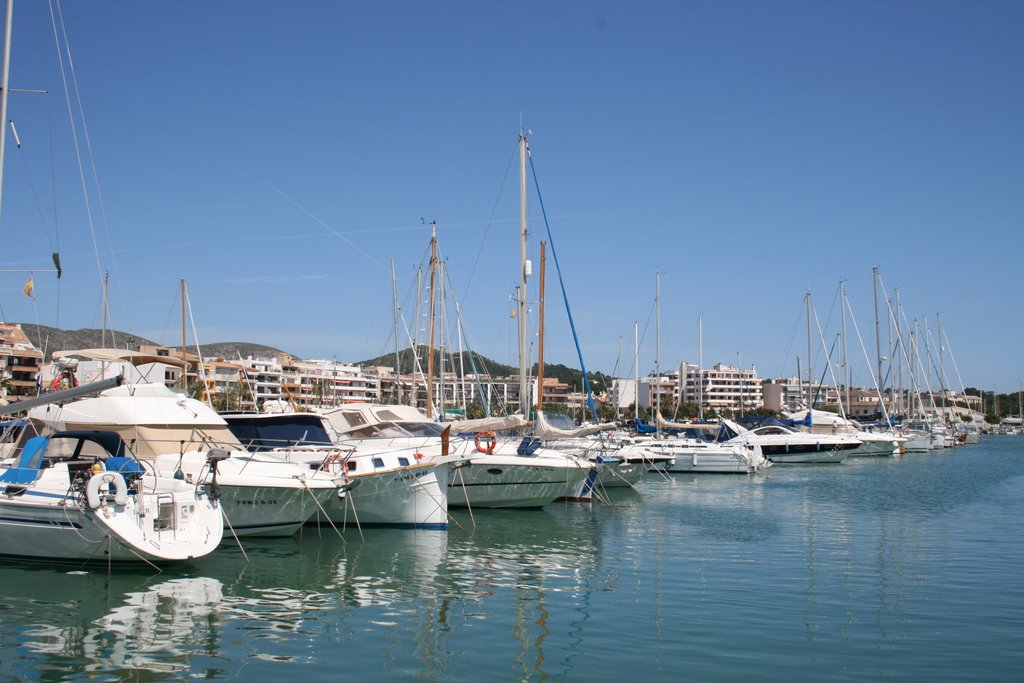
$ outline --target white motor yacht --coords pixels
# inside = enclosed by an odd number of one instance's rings
[[[269,454],[252,454],[245,450],[216,413],[203,403],[174,392],[161,384],[121,385],[102,392],[96,397],[79,399],[62,405],[47,405],[31,409],[28,414],[32,422],[56,430],[110,430],[118,433],[140,460],[151,464],[159,475],[202,485],[210,495],[219,497],[226,523],[226,536],[285,536],[293,534],[309,519],[342,493],[343,479]]]
[[[445,424],[430,419],[411,406],[365,404],[349,404],[327,412],[325,416],[339,436],[337,446],[361,449],[385,446],[404,450],[413,457],[419,453],[425,461],[445,455],[455,458],[448,483],[448,505],[455,507],[507,508],[539,508],[558,500],[590,501],[597,471],[589,462],[543,446],[539,439],[496,436],[496,432],[524,426],[525,422],[516,416]],[[443,436],[447,427],[449,436]]]
[[[413,443],[402,443],[398,441],[356,442],[339,440],[324,415],[307,412],[279,412],[258,414],[227,414],[222,416],[240,442],[253,452],[268,453],[333,475],[346,477],[349,483],[347,497],[326,507],[327,518],[333,523],[430,529],[448,528],[447,497],[450,458],[444,458],[439,454],[428,457],[418,447],[423,444],[421,436]]]
[[[776,464],[838,463],[844,461],[851,450],[860,446],[862,442],[858,439],[849,436],[809,434],[786,426],[776,421],[764,424],[753,429],[748,429],[731,420],[724,419],[720,422],[718,442],[736,445],[757,445],[764,456]]]
[[[787,415],[788,419],[801,426],[801,430],[811,434],[821,435],[834,434],[851,436],[862,442],[860,446],[849,451],[848,457],[880,456],[885,457],[899,455],[903,452],[906,438],[891,431],[867,431],[859,422],[828,411],[814,410],[801,410]]]

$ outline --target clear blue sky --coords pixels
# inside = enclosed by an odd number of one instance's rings
[[[588,369],[610,372],[632,375],[633,321],[641,328],[640,372],[653,370],[655,272],[662,272],[661,366],[697,360],[697,318],[704,318],[704,361],[756,365],[761,376],[792,375],[806,352],[803,293],[811,291],[827,338],[838,332],[837,283],[844,278],[861,332],[873,350],[872,266],[877,265],[890,296],[898,286],[908,318],[942,320],[965,385],[1015,392],[1023,375],[1021,293],[1024,187],[1024,3],[1013,1],[699,2],[65,2],[62,8],[92,155],[78,127],[92,218],[88,219],[46,3],[20,1],[15,8],[12,89],[47,89],[49,94],[12,93],[9,110],[24,146],[7,150],[0,234],[0,268],[46,267],[52,248],[63,253],[64,279],[38,273],[34,304],[21,293],[24,276],[0,273],[1,318],[74,328],[101,326],[101,272],[110,272],[110,324],[171,345],[180,344],[179,279],[187,279],[199,342],[253,341],[307,356],[355,361],[391,351],[391,258],[395,261],[404,313],[413,318],[415,271],[428,247],[429,230],[420,220],[438,220],[441,248],[476,351],[504,362],[516,363],[509,298],[518,279],[518,212],[514,149],[520,123],[530,130],[533,156]],[[548,280],[547,361],[577,366],[552,267]],[[531,196],[531,252],[534,263],[544,228],[535,194]],[[850,327],[856,383],[867,382],[867,364]],[[947,352],[948,384],[959,387]],[[813,351],[820,373],[821,343]]]

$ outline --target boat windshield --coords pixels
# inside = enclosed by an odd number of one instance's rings
[[[441,437],[443,429],[441,425],[431,422],[403,422],[401,423],[384,423],[373,425],[369,425],[361,429],[352,431],[345,435],[352,438],[367,439],[380,438]]]

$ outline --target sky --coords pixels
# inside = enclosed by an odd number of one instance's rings
[[[412,329],[426,330],[425,270],[433,221],[447,272],[444,334],[456,349],[455,302],[463,320],[462,346],[510,365],[518,364],[511,300],[520,275],[517,138],[527,130],[535,176],[529,180],[530,329],[536,339],[540,239],[551,241],[587,368],[626,377],[686,361],[754,366],[762,377],[792,376],[808,367],[805,293],[813,302],[811,362],[817,377],[842,325],[839,282],[847,289],[847,359],[854,384],[867,385],[875,362],[874,277],[881,302],[898,294],[906,320],[927,324],[933,341],[922,361],[931,384],[1015,392],[1024,379],[1020,262],[1024,244],[1024,3],[1013,1],[838,1],[346,2],[334,1],[20,2],[14,7],[9,114],[22,146],[8,127],[0,218],[0,270],[34,270],[35,300],[22,293],[27,274],[0,272],[0,319],[74,329],[103,326],[103,278],[109,273],[107,325],[173,346],[181,343],[180,281],[188,282],[188,344],[239,341],[266,344],[305,357],[355,362],[393,351],[393,290],[400,301],[402,347]],[[549,246],[545,303],[545,361],[580,367]],[[48,273],[51,251],[60,251],[64,276]]]

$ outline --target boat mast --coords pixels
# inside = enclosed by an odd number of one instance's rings
[[[808,350],[807,359],[808,387],[808,398],[807,405],[808,411],[812,410],[813,406],[814,383],[813,364],[812,345],[811,322],[811,309],[812,305],[811,294],[808,290],[805,295],[807,318],[807,346]]]
[[[638,341],[638,321],[634,321],[634,420],[639,420],[639,384],[638,351],[639,346]]]
[[[429,282],[429,308],[428,312],[429,326],[426,389],[427,398],[426,413],[426,418],[433,418],[433,388],[434,354],[435,300],[437,253],[436,226],[436,221],[431,221],[432,228]]]
[[[703,423],[704,417],[703,374],[703,323],[702,316],[698,316],[698,335],[699,339],[698,362],[698,372],[697,376],[698,382],[698,421]]]
[[[461,404],[464,420],[467,416],[466,380],[465,377],[465,353],[463,349],[462,324],[460,305],[458,301],[455,302],[456,314],[456,323],[458,344],[459,360],[459,376],[460,374],[459,388],[461,395]]]
[[[183,277],[180,282],[181,304],[181,329],[182,351],[182,360],[183,364],[182,373],[182,388],[187,390],[187,354],[186,331],[186,301],[185,280]]]
[[[525,133],[521,133],[518,140],[519,153],[520,187],[520,235],[521,257],[520,283],[517,292],[517,306],[519,369],[519,398],[523,417],[528,420],[530,416],[530,404],[527,377],[528,370],[526,312],[526,287],[530,266],[527,256],[528,239],[527,218],[527,156],[529,152]]]
[[[537,412],[540,413],[543,409],[544,354],[544,332],[545,310],[545,282],[546,260],[546,241],[540,240],[540,264],[538,294],[538,326],[538,368],[536,376],[537,386]]]
[[[660,436],[660,382],[660,285],[661,273],[657,271],[656,276],[656,347],[655,370],[655,380],[654,384],[655,396],[655,415],[656,435]]]
[[[395,380],[396,402],[401,405],[402,401],[401,381],[398,326],[399,312],[399,307],[397,289],[397,281],[395,271],[394,257],[391,260],[392,282],[393,294],[393,328],[395,359]]]
[[[873,277],[873,294],[875,313],[876,341],[876,359],[877,365],[876,382],[880,393],[884,396],[883,389],[882,370],[883,358],[881,350],[880,322],[878,304],[878,291],[877,293],[879,271],[877,266],[872,267]]]
[[[101,341],[101,347],[106,349],[106,338],[108,319],[108,297],[109,273],[105,273],[104,275],[102,287],[102,318]]]
[[[414,407],[418,407],[418,385],[417,381],[418,373],[421,367],[419,356],[420,351],[418,347],[420,328],[420,313],[422,298],[422,265],[417,267],[416,294],[416,301],[412,342],[411,384],[410,405]]]
[[[6,6],[3,42],[3,54],[2,73],[0,73],[0,202],[2,198],[3,175],[6,133],[6,129],[9,86],[9,73],[12,36],[13,12],[13,0],[7,0]]]
[[[846,409],[849,413],[851,404],[851,376],[848,358],[848,349],[846,323],[846,303],[845,280],[840,280],[840,288],[842,323],[841,328],[844,375],[844,382],[846,390]]]
[[[939,348],[938,352],[939,358],[939,379],[941,387],[943,423],[948,426],[950,422],[946,409],[946,392],[947,388],[944,364],[944,352],[943,331],[940,314],[936,312],[937,326],[937,340]]]

